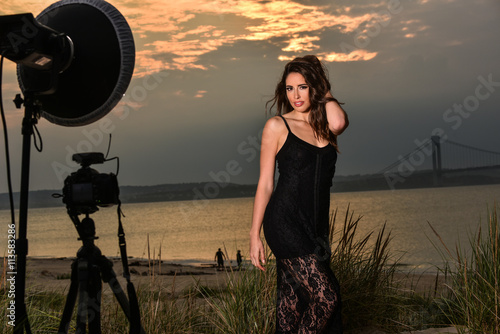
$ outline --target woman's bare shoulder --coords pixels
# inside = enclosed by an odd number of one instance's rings
[[[278,144],[284,140],[282,139],[285,135],[287,131],[286,126],[283,120],[278,116],[274,116],[267,120],[264,128],[263,135],[263,142],[266,141],[273,142]]]
[[[271,130],[278,131],[283,129],[286,128],[285,124],[283,120],[280,116],[272,116],[266,123],[265,128],[267,128]]]

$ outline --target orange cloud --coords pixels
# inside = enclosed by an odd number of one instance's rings
[[[320,48],[320,46],[312,44],[314,40],[315,41],[321,40],[319,36],[308,36],[300,37],[296,35],[289,41],[290,42],[288,46],[282,49],[283,51],[290,52],[294,52],[311,51]]]
[[[44,9],[54,2],[53,0],[29,0],[25,1],[15,0],[2,0],[2,5],[0,9],[0,15],[7,15],[25,13],[33,13],[34,16],[36,16]]]
[[[216,50],[225,45],[230,45],[240,40],[255,41],[268,41],[280,47],[283,52],[298,53],[308,52],[321,49],[319,34],[326,30],[335,30],[341,33],[351,33],[376,17],[375,12],[355,16],[350,8],[332,10],[331,6],[320,6],[308,5],[292,0],[262,1],[258,0],[179,0],[175,1],[155,0],[146,0],[139,2],[132,0],[107,0],[125,16],[134,33],[137,53],[135,76],[145,76],[153,69],[161,70],[170,69],[184,70],[191,69],[208,69],[212,65],[200,63],[200,57]],[[30,12],[38,13],[49,5],[52,0],[5,0],[2,9],[5,13]],[[367,59],[367,51],[363,57],[359,50],[358,55],[350,54],[335,59],[347,58],[361,60]]]
[[[377,52],[369,52],[365,50],[359,49],[360,50],[355,50],[347,54],[343,53],[338,53],[320,54],[319,57],[321,59],[328,62],[338,62],[361,61],[367,61],[372,59],[377,56]]]
[[[375,17],[375,13],[356,16],[347,15],[348,12],[330,14],[327,7],[307,5],[290,0],[269,1],[247,0],[228,0],[224,1],[200,0],[182,0],[173,2],[158,0],[149,0],[139,7],[133,7],[131,2],[117,0],[116,8],[125,7],[121,11],[127,18],[133,30],[143,42],[144,52],[137,53],[139,58],[152,57],[138,61],[139,66],[136,70],[137,75],[143,75],[148,71],[139,64],[154,65],[162,65],[163,69],[173,69],[184,70],[192,68],[205,69],[209,68],[210,64],[199,64],[200,56],[212,52],[225,45],[230,45],[239,40],[260,41],[266,40],[276,44],[285,52],[302,53],[320,49],[320,37],[316,35],[327,29],[335,29],[342,33],[351,33]],[[335,59],[367,60],[369,52],[359,51]]]
[[[328,53],[321,53],[317,54],[318,58],[323,61],[328,62],[339,62],[362,61],[367,61],[372,59],[377,56],[377,52],[369,52],[365,50],[356,50],[349,53],[348,54],[344,53],[334,53],[336,52]],[[291,56],[281,55],[277,58],[281,61],[290,61],[294,59],[297,55]]]
[[[208,92],[204,90],[198,90],[197,94],[193,97],[198,98],[203,98],[206,93]]]

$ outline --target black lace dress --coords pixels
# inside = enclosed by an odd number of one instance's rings
[[[337,280],[330,268],[329,263],[330,255],[329,228],[330,190],[335,170],[337,155],[335,148],[331,144],[320,148],[302,140],[293,134],[286,120],[282,117],[288,129],[288,137],[276,157],[279,171],[278,182],[265,211],[263,226],[266,241],[277,260],[278,284],[276,333],[342,333],[340,288]]]

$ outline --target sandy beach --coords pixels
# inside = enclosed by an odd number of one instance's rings
[[[129,259],[129,269],[135,286],[151,282],[150,272],[152,272],[157,285],[171,290],[176,294],[193,285],[198,280],[204,285],[212,287],[223,286],[226,282],[227,274],[222,271],[218,271],[215,267],[215,263],[205,266],[194,266],[163,262],[158,266],[158,262],[154,263],[147,260],[139,259]],[[29,258],[27,262],[27,285],[36,288],[40,288],[57,292],[66,293],[70,285],[71,265],[74,260],[73,258]],[[111,258],[110,260],[113,264],[113,270],[123,288],[126,282],[122,275],[123,271],[122,267],[121,260],[117,258]]]
[[[195,266],[165,262],[159,263],[151,263],[143,259],[129,259],[129,265],[133,283],[135,287],[151,282],[150,272],[154,274],[155,285],[164,289],[176,297],[181,293],[198,282],[208,287],[223,287],[227,282],[227,272],[217,270],[214,263],[208,263]],[[28,258],[27,265],[27,288],[46,290],[66,294],[70,284],[71,266],[73,258]],[[418,274],[410,276],[402,273],[397,276],[407,287],[423,292],[433,291],[436,284],[436,273]],[[113,269],[124,290],[125,288],[125,280],[122,276],[122,267],[120,259],[110,259],[113,264]],[[441,333],[457,333],[456,328],[439,328],[403,333],[401,334],[420,333],[424,334]],[[379,331],[367,331],[362,334],[384,334]],[[439,288],[443,283],[443,278],[438,276],[437,283]],[[110,293],[109,287],[104,284],[104,293]],[[154,267],[154,270],[149,269]]]

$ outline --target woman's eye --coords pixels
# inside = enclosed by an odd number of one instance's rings
[[[308,86],[304,86],[306,85],[298,87],[302,90],[308,89]]]
[[[290,91],[293,89],[290,87],[286,87],[286,91]]]

